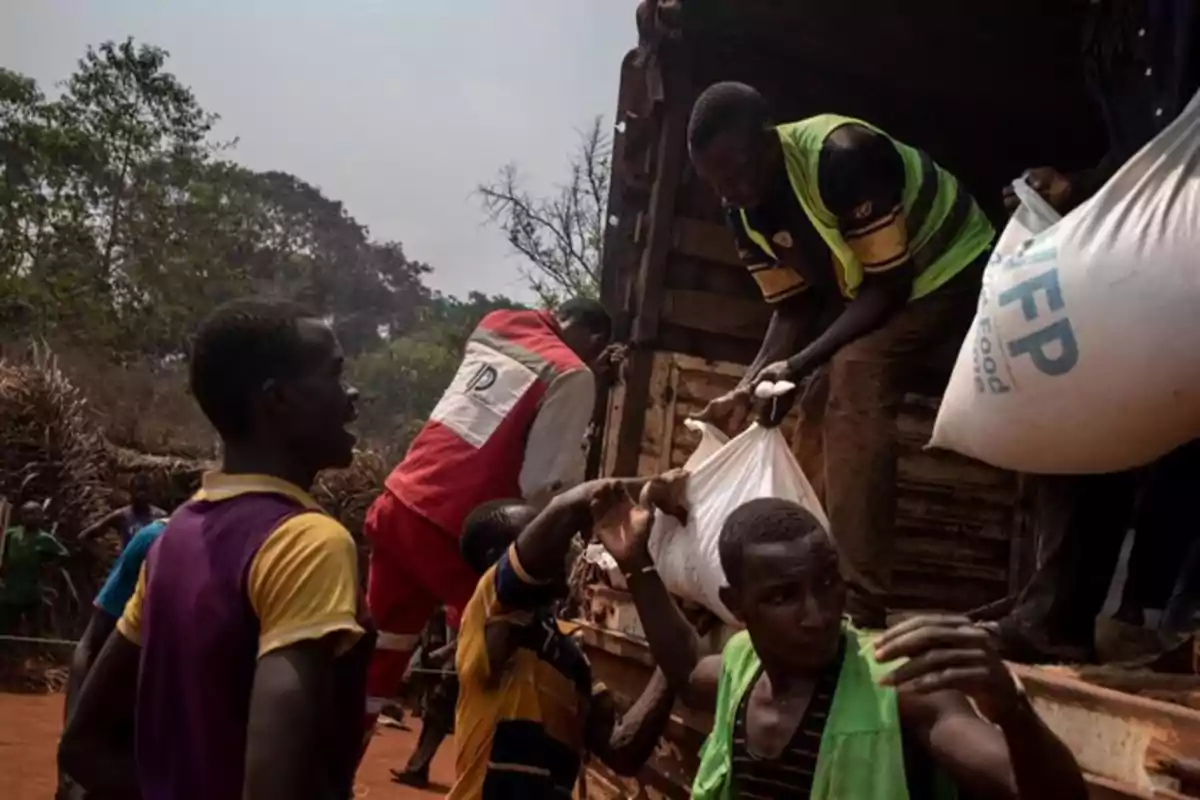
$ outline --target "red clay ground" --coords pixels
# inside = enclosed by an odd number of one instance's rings
[[[62,695],[0,694],[0,796],[14,800],[52,800],[56,786],[55,752],[62,721]],[[373,740],[359,773],[355,796],[372,800],[424,800],[444,796],[453,778],[453,749],[450,740],[444,744],[433,764],[432,777],[433,785],[425,792],[393,784],[388,769],[403,766],[415,745],[420,722],[413,720],[414,731],[383,729]]]

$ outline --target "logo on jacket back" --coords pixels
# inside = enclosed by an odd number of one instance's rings
[[[497,369],[489,365],[485,364],[480,366],[468,382],[466,387],[468,391],[483,392],[492,387],[496,382],[498,375]]]
[[[430,421],[448,428],[474,447],[482,447],[515,409],[520,401],[538,383],[538,374],[525,365],[485,343],[469,341],[462,361],[451,384],[431,414]]]

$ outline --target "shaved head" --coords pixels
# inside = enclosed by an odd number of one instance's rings
[[[729,585],[736,589],[741,587],[745,579],[745,556],[748,549],[761,545],[788,543],[802,541],[815,557],[825,561],[831,558],[836,562],[836,552],[825,530],[815,516],[797,503],[776,498],[763,498],[750,501],[737,508],[725,521],[718,541],[719,557]]]

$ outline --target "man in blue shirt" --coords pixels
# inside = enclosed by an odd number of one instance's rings
[[[1146,608],[1167,608],[1162,630],[1167,641],[1188,624],[1197,600],[1200,559],[1188,498],[1200,485],[1200,442],[1192,442],[1142,470],[1110,474],[1039,479],[1040,530],[1039,567],[1012,614],[997,626],[1003,650],[1008,657],[1023,660],[1081,660],[1093,655],[1095,619],[1105,602],[1126,533],[1131,526],[1136,531],[1124,596],[1115,618],[1140,626]],[[1025,179],[1063,214],[1092,197],[1120,167],[1176,118],[1200,87],[1200,4],[1193,0],[1089,0],[1084,28],[1084,72],[1106,125],[1110,150],[1096,166],[1070,174],[1048,166],[1029,170]],[[1193,547],[1198,549],[1189,566],[1179,569]],[[1011,209],[1016,203],[1010,191],[1006,199]]]
[[[110,529],[117,531],[122,547],[128,545],[134,534],[153,521],[166,516],[165,512],[151,503],[149,482],[144,474],[136,474],[131,481],[129,505],[115,510],[80,533],[78,537],[79,541],[86,541],[104,533]]]
[[[93,602],[93,612],[86,628],[74,651],[65,692],[64,717],[69,719],[81,688],[88,672],[123,613],[125,606],[134,593],[142,566],[151,546],[165,530],[167,521],[162,517],[142,527],[128,539],[120,555],[110,571],[103,586]],[[60,773],[58,797],[86,797],[68,776]]]
[[[151,546],[166,528],[167,519],[158,519],[144,526],[132,536],[111,569],[103,586],[93,602],[93,613],[86,629],[74,652],[66,693],[66,715],[70,715],[75,697],[92,663],[123,613],[128,601],[134,592],[142,565]]]

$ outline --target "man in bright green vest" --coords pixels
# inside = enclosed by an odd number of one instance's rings
[[[730,429],[740,427],[751,407],[753,386],[762,380],[801,382],[828,362],[828,399],[823,416],[825,502],[834,534],[853,569],[852,613],[862,623],[875,628],[884,623],[895,507],[896,419],[910,365],[944,349],[949,363],[971,322],[994,230],[961,182],[923,153],[865,122],[829,113],[778,126],[772,124],[765,100],[751,86],[720,82],[703,92],[694,106],[687,134],[695,171],[723,199],[739,254],[774,313],[759,354],[735,390],[708,405],[701,417]],[[783,402],[775,410],[785,413],[791,402]]]
[[[960,617],[931,617],[909,620],[873,640],[843,621],[846,586],[839,573],[838,554],[813,514],[788,501],[768,497],[742,505],[725,520],[717,546],[727,582],[720,599],[747,628],[729,640],[722,655],[700,657],[698,639],[655,571],[648,549],[652,512],[630,501],[607,510],[594,529],[626,577],[654,658],[677,696],[690,707],[715,715],[692,790],[695,800],[725,800],[740,797],[774,800],[902,800],[964,796],[1034,800],[1085,800],[1088,791],[1071,753],[1040,720],[1019,685],[990,646],[989,635]]]

